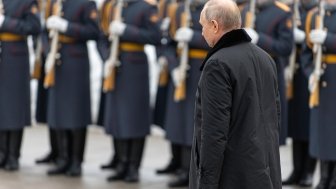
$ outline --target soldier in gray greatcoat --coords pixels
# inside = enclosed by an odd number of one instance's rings
[[[278,85],[280,93],[281,109],[281,127],[279,140],[281,145],[284,145],[286,143],[287,131],[287,102],[285,90],[284,69],[288,63],[290,54],[294,44],[293,35],[292,15],[290,7],[285,4],[278,1],[272,0],[257,0],[256,6],[255,27],[253,28],[245,28],[254,43],[260,47],[264,50],[275,60],[277,68],[278,80]],[[246,5],[242,11],[242,19],[243,27],[246,27],[246,14],[250,7],[250,5]]]
[[[175,20],[176,13],[179,3],[173,0],[161,0],[159,3],[159,14],[161,19],[161,23],[160,27],[162,35],[161,41],[161,45],[157,47],[156,51],[158,55],[158,63],[160,67],[160,72],[158,84],[155,104],[153,112],[153,123],[160,126],[165,129],[165,121],[168,101],[168,97],[169,89],[173,81],[172,80],[169,73],[178,63],[177,53],[176,49],[177,43],[173,40],[172,35],[176,30],[176,26],[171,22]],[[161,169],[156,170],[156,174],[167,174],[175,172],[181,168],[181,147],[178,145],[170,144],[170,153],[171,159],[167,166]]]
[[[118,149],[117,154],[119,161],[116,169],[116,173],[108,178],[108,181],[123,180],[127,182],[137,182],[139,178],[138,175],[138,170],[140,166],[145,141],[145,137],[149,134],[150,128],[149,86],[148,64],[146,55],[144,52],[144,44],[150,44],[157,45],[160,41],[160,34],[158,22],[157,8],[154,1],[146,0],[128,0],[123,2],[121,20],[112,20],[114,12],[114,6],[110,6],[109,13],[106,18],[111,21],[108,25],[108,31],[101,41],[100,39],[101,44],[109,44],[108,39],[108,35],[115,35],[119,37],[119,54],[118,58],[120,65],[116,68],[115,87],[112,91],[107,91],[105,98],[105,104],[104,125],[107,133],[113,137]],[[103,71],[107,71],[109,64],[105,63]],[[108,53],[109,46],[107,46],[104,48]]]
[[[312,85],[319,74],[320,78],[317,84],[319,88],[318,94],[319,98],[318,99],[319,103],[312,107],[310,114],[310,135],[309,146],[310,154],[321,161],[320,166],[320,180],[316,189],[330,188],[331,189],[336,188],[336,147],[335,149],[336,139],[335,135],[336,129],[335,127],[336,119],[335,113],[336,109],[336,102],[334,99],[336,92],[336,46],[335,48],[336,40],[336,0],[325,0],[325,6],[322,6],[325,10],[323,30],[317,26],[319,11],[318,9],[314,9],[309,12],[306,19],[306,24],[307,42],[303,49],[302,60],[303,67],[308,79],[308,84],[312,92]],[[314,58],[315,54],[313,52],[314,45],[321,45],[322,47],[321,70],[315,70],[315,63]]]
[[[97,43],[98,53],[99,51],[100,56],[104,61],[109,58],[109,41],[104,38],[109,35],[109,30],[108,28],[111,20],[112,13],[110,10],[110,8],[115,1],[114,0],[110,0],[108,1],[104,1],[99,11],[100,21],[100,28],[101,32],[100,35],[99,40]],[[105,103],[106,94],[103,90],[103,86],[102,88],[101,86],[100,96],[99,107],[98,111],[97,122],[96,124],[99,126],[104,126]],[[115,169],[117,165],[119,160],[117,155],[118,147],[116,143],[112,137],[112,144],[114,149],[114,153],[109,162],[106,163],[100,166],[101,169]],[[104,77],[102,76],[102,87],[103,85],[104,81]]]
[[[56,55],[55,76],[55,83],[49,89],[47,119],[49,126],[56,130],[58,145],[58,160],[55,168],[48,170],[49,175],[67,174],[69,176],[81,176],[81,166],[83,159],[86,135],[86,129],[91,122],[90,91],[90,69],[87,44],[87,40],[94,40],[98,38],[99,33],[97,8],[95,2],[87,0],[79,0],[73,1],[69,0],[61,1],[62,5],[62,10],[61,17],[52,13],[46,22],[46,27],[50,30],[55,30],[59,32],[58,51],[59,55]],[[49,11],[57,9],[55,2],[53,0]],[[46,68],[51,70],[48,64],[46,61]]]
[[[44,68],[45,59],[47,54],[48,44],[48,32],[45,26],[45,19],[50,16],[50,11],[46,11],[47,0],[38,0],[39,5],[41,26],[42,27],[40,35],[34,40],[35,54],[35,61],[34,70],[32,74],[32,78],[37,80],[37,91],[35,115],[35,119],[37,123],[47,124],[47,116],[48,94],[48,89],[43,86],[44,81],[45,77]],[[55,163],[57,159],[57,147],[56,134],[55,130],[49,127],[49,137],[50,151],[47,155],[40,158],[35,161],[37,164],[50,163]]]
[[[309,146],[310,114],[309,101],[308,80],[304,73],[300,59],[302,52],[302,47],[305,42],[305,22],[307,14],[310,10],[315,8],[318,2],[314,0],[300,0],[300,6],[298,9],[300,14],[300,23],[294,30],[294,36],[296,48],[296,61],[292,84],[293,88],[293,92],[288,101],[288,136],[292,138],[293,171],[287,179],[283,181],[283,185],[298,185],[304,187],[308,187],[312,185],[313,179],[313,175],[316,165],[316,159],[311,157],[309,153]],[[285,70],[285,78],[290,79],[291,75],[289,66]],[[295,9],[293,9],[294,14],[295,16]]]
[[[18,0],[12,0],[10,1],[2,1],[3,5],[0,11],[0,105],[0,167],[1,167],[7,170],[17,170],[19,167],[18,159],[20,155],[20,151],[23,132],[24,127],[30,125],[31,121],[30,106],[30,83],[29,60],[29,55],[27,41],[27,35],[37,35],[40,31],[40,24],[38,16],[38,11],[37,2],[34,0],[28,0],[24,1]]]
[[[166,136],[172,146],[173,152],[178,150],[178,153],[173,154],[173,158],[181,160],[180,170],[178,171],[177,178],[168,183],[169,187],[179,187],[188,185],[191,148],[194,129],[194,122],[193,115],[195,108],[195,96],[199,79],[201,73],[199,69],[207,53],[208,47],[202,35],[202,29],[199,23],[200,13],[205,2],[201,1],[193,1],[190,5],[190,20],[189,27],[184,26],[183,20],[183,16],[185,13],[185,3],[180,3],[173,15],[176,15],[171,24],[175,29],[172,34],[172,38],[174,38],[177,43],[182,42],[187,42],[189,47],[188,57],[188,67],[186,81],[186,95],[185,99],[179,100],[175,100],[175,91],[179,79],[176,74],[180,67],[179,61],[171,62],[169,64],[169,69],[172,80],[169,84],[168,93],[168,100],[164,127],[166,131]],[[177,58],[181,58],[181,55]]]

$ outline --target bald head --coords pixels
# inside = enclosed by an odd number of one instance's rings
[[[235,2],[232,0],[209,0],[205,5],[203,11],[204,11],[205,19],[210,22],[214,20],[217,21],[219,28],[220,29],[226,32],[236,29],[242,28],[241,27],[241,14],[239,9]]]

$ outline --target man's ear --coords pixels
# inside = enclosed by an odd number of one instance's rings
[[[219,26],[217,21],[215,20],[211,20],[212,26],[212,28],[215,34],[216,33],[219,31]]]

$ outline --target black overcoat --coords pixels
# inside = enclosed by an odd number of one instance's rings
[[[281,175],[279,151],[280,104],[275,63],[269,55],[258,47],[250,43],[250,39],[243,29],[232,31],[224,35],[210,52],[204,62],[196,96],[195,125],[195,132],[193,142],[190,178],[190,189],[281,189]]]

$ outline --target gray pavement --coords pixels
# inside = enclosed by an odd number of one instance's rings
[[[91,127],[89,131],[87,147],[86,146],[85,162],[83,166],[83,174],[81,178],[70,178],[63,176],[47,176],[46,171],[51,167],[47,165],[37,165],[34,163],[35,159],[45,155],[48,149],[47,129],[43,126],[36,126],[27,129],[25,131],[20,162],[21,166],[20,171],[11,173],[0,170],[0,189],[71,189],[166,189],[167,182],[174,178],[169,176],[159,176],[154,173],[155,169],[164,167],[169,159],[168,150],[168,144],[164,139],[163,135],[158,129],[154,129],[153,135],[147,140],[141,172],[141,181],[137,184],[126,184],[122,182],[109,183],[105,180],[113,171],[103,171],[99,168],[101,164],[107,162],[112,154],[112,150],[110,138],[98,127]],[[287,146],[280,148],[283,177],[286,178],[292,169],[290,148]],[[284,189],[299,189],[294,187],[284,187]],[[315,185],[318,178],[315,175]]]

